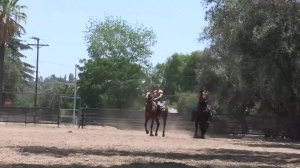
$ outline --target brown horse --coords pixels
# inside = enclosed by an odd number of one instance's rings
[[[151,124],[150,128],[151,128],[150,132],[150,136],[154,136],[152,132],[154,121],[155,120],[157,124],[156,133],[155,131],[155,136],[159,135],[157,134],[159,126],[160,126],[159,119],[160,116],[163,118],[163,132],[162,136],[165,137],[165,130],[166,122],[168,114],[168,109],[166,105],[162,106],[164,107],[159,107],[161,108],[160,113],[160,115],[159,114],[158,116],[157,109],[157,105],[155,101],[153,101],[153,96],[151,92],[147,90],[145,98],[146,99],[145,116],[145,125],[144,123],[145,129],[147,135],[149,132],[147,128],[147,124],[150,119],[151,119]]]

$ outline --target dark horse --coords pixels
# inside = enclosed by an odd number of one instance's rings
[[[196,122],[195,123],[195,131],[194,138],[198,138],[197,137],[198,124],[200,124],[201,137],[200,135],[200,137],[204,139],[205,137],[205,133],[207,132],[209,125],[210,113],[206,106],[199,102],[198,107],[195,107],[192,112],[192,121]]]
[[[149,121],[151,118],[151,124],[150,128],[151,128],[150,132],[150,136],[154,136],[152,132],[154,121],[155,120],[157,124],[156,133],[155,131],[155,136],[157,136],[158,129],[160,125],[159,120],[159,115],[157,112],[157,103],[153,100],[153,96],[150,91],[147,91],[146,93],[145,100],[146,98],[145,116],[145,130],[147,135],[149,132],[147,128],[148,119]],[[166,122],[168,114],[168,109],[166,105],[162,106],[164,107],[159,107],[161,108],[160,113],[162,115],[160,115],[163,119],[163,132],[162,136],[165,137],[165,130]]]

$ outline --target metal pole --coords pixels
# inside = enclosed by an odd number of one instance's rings
[[[37,53],[36,68],[36,74],[35,89],[35,93],[34,106],[36,109],[37,105],[37,92],[38,78],[38,71],[39,57],[39,47],[40,49],[39,44],[39,40],[41,39],[37,38],[36,37],[37,43]]]
[[[77,64],[75,64],[75,73],[74,88],[74,103],[73,107],[74,105],[73,110],[73,124],[76,124],[76,118],[75,114],[76,108],[76,101],[77,87],[77,77],[76,79],[77,73]],[[78,114],[77,117],[79,117]]]

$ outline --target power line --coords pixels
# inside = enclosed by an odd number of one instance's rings
[[[38,61],[41,63],[45,63],[57,65],[65,66],[70,67],[74,67],[75,65],[61,64],[62,63],[51,62],[40,60]],[[25,59],[24,60],[24,61],[29,60],[34,61],[36,60],[27,58]]]
[[[187,78],[193,78],[197,76],[195,75],[164,75],[161,77],[172,77]],[[63,64],[55,62],[51,62],[45,61],[40,60],[39,62],[41,62],[51,64],[65,66],[70,67],[74,67],[74,65]],[[31,59],[30,59],[28,60],[33,60]]]
[[[31,38],[37,41],[37,44],[28,44],[26,45],[32,46],[36,46],[37,48],[37,53],[36,68],[36,75],[35,90],[35,94],[34,107],[37,107],[37,93],[38,77],[38,72],[39,56],[39,49],[44,46],[50,46],[47,44],[41,44],[39,43],[40,39],[41,38],[35,37],[33,37]]]
[[[24,95],[28,95],[35,94],[35,93],[30,91],[24,92],[17,92],[3,91],[3,93],[9,94]],[[42,93],[38,93],[38,95],[56,95],[58,94],[44,92]]]
[[[51,62],[41,61],[39,62],[47,63],[51,64],[64,66],[71,67],[76,67],[73,65],[74,66],[71,65],[63,64]]]
[[[9,94],[24,95],[28,95],[33,94],[35,93],[30,91],[24,92],[17,92],[3,91],[3,93]],[[50,95],[54,96],[59,95],[64,95],[62,94],[52,93],[56,91],[54,90],[47,90],[47,91],[40,93],[37,94],[41,96],[44,95]],[[165,95],[163,97],[178,97],[181,95]],[[75,96],[73,95],[69,94],[71,95],[67,95],[70,96]]]

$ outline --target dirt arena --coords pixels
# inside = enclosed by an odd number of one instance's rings
[[[229,139],[221,138],[193,139],[192,136],[186,133],[176,133],[168,130],[164,139],[159,131],[159,137],[151,137],[142,131],[125,131],[107,127],[90,127],[82,130],[72,127],[62,126],[62,127],[34,125],[30,126],[1,124],[0,127],[0,167],[4,168],[92,168],[96,167],[127,168],[185,168],[204,167],[208,168],[223,167],[230,168],[239,167],[300,167],[300,143],[274,142],[269,142],[263,141],[257,138]]]

